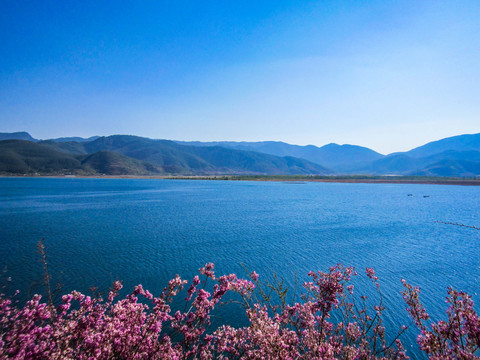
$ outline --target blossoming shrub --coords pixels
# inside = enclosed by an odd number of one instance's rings
[[[448,289],[448,295],[446,301],[449,305],[447,310],[448,320],[431,323],[430,328],[425,324],[430,317],[419,299],[419,295],[420,291],[418,287],[414,287],[403,280],[404,288],[403,295],[404,299],[408,305],[408,311],[421,332],[417,338],[420,348],[432,359],[479,359],[478,354],[480,347],[480,319],[474,309],[472,299],[467,293],[457,291],[451,288]]]
[[[305,291],[300,301],[289,304],[285,301],[272,302],[255,272],[247,279],[238,278],[235,274],[216,276],[211,262],[199,270],[203,280],[196,275],[190,283],[177,276],[171,280],[160,295],[156,297],[140,285],[124,298],[118,299],[122,285],[117,280],[105,298],[87,296],[75,291],[62,297],[61,304],[43,303],[40,295],[36,295],[22,307],[13,306],[11,298],[0,294],[0,358],[31,359],[407,359],[406,354],[397,333],[391,338],[386,337],[382,319],[382,299],[377,277],[372,269],[367,269],[367,275],[380,292],[380,304],[369,308],[365,297],[357,298],[350,280],[357,275],[353,268],[338,265],[325,272],[309,272],[310,281],[303,284]],[[405,283],[404,298],[409,306],[409,310],[422,332],[419,339],[422,350],[438,359],[472,359],[478,346],[480,323],[469,297],[462,293],[450,292],[451,305],[448,322],[435,324],[430,332],[423,323],[428,317],[418,298],[418,290]],[[226,325],[213,329],[210,323],[211,314],[215,307],[220,305],[226,294],[236,295],[241,303],[249,321],[249,326],[237,328]],[[185,296],[185,307],[175,311],[170,307],[175,296]],[[284,300],[286,291],[280,286],[270,288]]]

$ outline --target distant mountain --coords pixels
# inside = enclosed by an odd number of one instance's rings
[[[442,176],[467,177],[471,177],[480,176],[480,134],[473,134],[469,135],[462,135],[451,137],[428,143],[424,145],[406,152],[390,154],[381,158],[368,163],[361,163],[348,169],[350,174],[394,175]]]
[[[12,133],[0,133],[0,141],[5,140],[25,140],[35,142],[39,140],[34,139],[29,133],[25,132],[14,132]]]
[[[160,174],[164,173],[162,169],[150,164],[115,153],[102,151],[94,153],[90,155],[81,155],[77,156],[64,152],[58,151],[47,143],[37,143],[21,140],[6,140],[0,142],[0,173],[7,174],[32,174],[55,175],[71,174],[86,175],[104,174],[111,175],[141,175]]]
[[[85,149],[89,153],[103,150],[112,151],[162,167],[166,173],[174,174],[215,173],[216,171],[215,167],[194,154],[184,151],[182,147],[170,141],[164,140],[153,140],[140,137],[124,135],[116,135],[107,137],[101,137],[93,141],[84,144]]]
[[[73,170],[81,169],[81,161],[70,155],[56,151],[48,146],[38,144],[33,142],[22,140],[6,140],[0,142],[0,173],[27,174],[37,173],[50,174],[69,172]]]
[[[361,164],[365,164],[382,158],[385,156],[365,147],[353,145],[340,145],[332,143],[319,148],[313,145],[302,146],[289,144],[282,142],[269,141],[259,142],[189,142],[175,141],[180,144],[194,146],[217,146],[234,149],[259,152],[279,156],[291,156],[304,159],[326,167],[338,173],[347,173],[354,168],[358,168]]]
[[[396,155],[387,156],[381,159],[366,164],[362,164],[358,167],[352,169],[351,172],[355,174],[390,175],[405,175],[410,173],[414,169],[421,167],[421,161],[405,155],[403,154],[398,154]]]
[[[265,142],[177,142],[182,144],[198,146],[219,146],[238,149],[262,152],[279,156],[293,156],[305,159],[324,166],[339,174],[405,175],[421,175],[430,174],[434,176],[480,176],[475,164],[479,161],[476,152],[480,151],[480,133],[470,135],[461,135],[447,138],[432,142],[403,153],[394,153],[386,156],[364,147],[353,145],[340,145],[332,143],[319,147],[311,145],[305,146],[291,145],[286,143],[269,141]]]
[[[332,172],[317,164],[312,163],[307,160],[289,157],[281,157],[249,151],[231,149],[215,146],[193,146],[183,145],[167,140],[153,140],[136,136],[114,135],[116,136],[102,137],[84,145],[88,152],[103,150],[113,151],[160,166],[168,173],[199,174],[270,174],[274,175],[283,174],[327,174]]]
[[[422,146],[413,149],[405,153],[407,155],[413,157],[421,157],[430,156],[435,154],[442,153],[449,150],[462,151],[480,151],[480,133],[478,134],[469,134],[450,137],[428,143]]]
[[[63,137],[51,139],[48,139],[55,142],[86,142],[94,140],[100,137],[98,136],[93,136],[88,138],[76,137]]]
[[[327,167],[331,168],[340,173],[349,173],[354,168],[366,163],[369,163],[384,158],[385,156],[374,151],[368,148],[355,145],[350,145],[346,144],[342,145],[332,143],[321,147],[318,152],[318,161],[323,163]]]
[[[286,174],[328,174],[332,172],[323,167],[305,160],[291,157],[280,157],[248,151],[235,150],[219,147],[207,147],[185,146],[166,140],[153,140],[141,137],[122,135],[117,135],[106,137],[101,137],[92,141],[72,142],[57,142],[50,140],[37,143],[25,141],[11,140],[0,142],[0,172],[5,173],[80,173],[96,174],[101,173],[114,175],[129,174],[135,175],[152,174],[181,174],[188,175],[200,174],[204,175],[213,174],[269,174],[273,175]]]
[[[407,155],[409,153],[399,153],[390,155],[354,170],[355,173],[360,174],[387,175],[408,175],[431,176],[446,176],[467,177],[480,176],[480,151],[459,151],[449,150],[444,152],[424,157],[414,157]]]
[[[91,169],[96,173],[114,175],[139,175],[160,174],[164,174],[164,172],[161,168],[148,163],[137,160],[114,152],[106,151],[99,151],[90,155],[89,155],[82,160],[82,167],[88,171]]]
[[[34,142],[43,141],[38,139],[33,138],[28,132],[15,132],[11,133],[0,133],[0,141],[5,140],[25,140]],[[88,138],[76,137],[63,137],[51,139],[48,139],[48,141],[59,142],[85,142],[94,140],[100,137],[98,136],[93,136]]]
[[[0,141],[0,173],[61,173],[130,175],[163,174],[204,175],[218,174],[299,175],[319,174],[324,175],[353,175],[404,175],[474,177],[480,176],[480,134],[460,135],[432,142],[406,152],[383,155],[364,147],[353,145],[340,145],[332,143],[321,147],[311,145],[301,146],[272,141],[258,142],[187,142],[164,140],[155,140],[142,137],[126,135],[115,135],[106,137],[78,138],[74,137],[53,139],[44,141],[33,139],[27,132],[0,133],[0,137],[28,138],[32,140],[10,140]]]
[[[84,155],[88,154],[88,152],[85,148],[83,142],[56,142],[52,140],[47,140],[43,141],[39,141],[38,144],[47,145],[51,148],[56,150],[57,151],[62,152],[73,155]]]
[[[415,171],[415,175],[430,176],[453,177],[471,177],[480,176],[480,161],[454,160],[445,159],[438,162],[431,164],[427,166],[423,169],[416,172]]]

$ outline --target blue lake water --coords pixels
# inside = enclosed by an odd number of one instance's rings
[[[64,284],[64,293],[73,289],[87,291],[93,285],[105,290],[115,279],[121,279],[128,290],[140,283],[157,295],[169,279],[177,273],[190,279],[205,262],[215,262],[218,273],[246,274],[241,264],[269,279],[274,272],[293,286],[296,272],[300,281],[306,280],[308,270],[325,270],[339,262],[358,268],[373,267],[379,276],[387,309],[387,326],[409,322],[400,293],[402,278],[421,287],[423,298],[429,311],[439,318],[446,308],[445,299],[447,286],[467,291],[478,301],[480,290],[480,231],[470,228],[439,223],[446,222],[480,226],[480,187],[428,185],[258,182],[171,180],[0,178],[0,266],[11,279],[12,287],[21,289],[23,294],[42,290],[31,285],[42,280],[42,270],[35,244],[44,237],[48,250],[49,269],[54,278]]]

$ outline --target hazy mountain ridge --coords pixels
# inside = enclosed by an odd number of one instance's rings
[[[7,140],[25,140],[35,142],[39,140],[33,138],[28,132],[14,132],[12,133],[0,133],[0,141]]]
[[[5,140],[25,140],[35,142],[47,141],[60,142],[68,142],[72,141],[79,142],[90,141],[94,140],[100,136],[93,136],[88,138],[76,137],[64,137],[49,139],[42,140],[33,138],[28,132],[14,132],[12,133],[0,133],[0,141]]]
[[[0,173],[28,174],[35,173],[43,173],[47,174],[62,173],[71,169],[81,169],[81,161],[68,154],[56,151],[48,146],[39,144],[25,140],[5,140],[0,142]]]
[[[333,143],[318,147],[311,145],[304,146],[292,145],[281,142],[184,142],[178,142],[184,144],[191,144],[195,146],[222,146],[234,148],[248,149],[266,153],[288,155],[303,158],[331,169],[338,174],[350,175],[355,174],[380,175],[409,175],[454,176],[465,177],[480,176],[480,157],[480,134],[466,134],[447,138],[431,142],[406,152],[401,152],[384,155],[365,147],[354,145],[340,145]]]
[[[63,137],[51,139],[47,139],[56,142],[83,142],[92,141],[100,137],[101,136],[93,136],[88,138],[76,137]]]
[[[452,176],[467,177],[480,176],[480,134],[469,134],[451,137],[431,142],[403,153],[394,153],[368,164],[352,169],[353,173],[361,173],[389,175]]]
[[[114,152],[102,151],[87,155],[77,155],[58,150],[47,143],[36,143],[24,140],[6,140],[0,142],[0,173],[9,174],[27,174],[60,175],[66,174],[89,175],[101,174],[118,175],[150,175],[163,173],[162,169],[156,167],[152,165]]]
[[[70,137],[42,141],[35,139],[25,132],[0,133],[0,139],[11,137],[16,138],[33,139],[26,145],[8,143],[0,145],[0,172],[44,172],[49,168],[56,172],[101,173],[119,175],[123,172],[134,175],[159,174],[207,175],[212,174],[262,174],[273,175],[342,174],[447,176],[468,177],[480,176],[480,134],[460,135],[431,142],[406,152],[383,155],[365,147],[354,145],[340,145],[332,143],[319,147],[313,145],[301,146],[275,141],[253,142],[190,142],[163,140],[156,140],[130,135],[116,135],[105,137],[93,137],[89,139]],[[43,147],[34,152],[32,143]],[[41,154],[49,159],[41,159]],[[72,139],[81,139],[78,141],[68,141]]]
[[[127,156],[142,160],[163,167],[167,173],[221,174],[230,173],[242,174],[246,173],[257,174],[326,174],[332,172],[319,165],[311,163],[303,159],[296,159],[284,158],[256,152],[229,149],[221,147],[202,147],[182,145],[168,140],[154,140],[133,136],[116,135],[108,137],[102,137],[86,144],[85,147],[89,152],[101,150],[115,151]]]
[[[225,174],[265,174],[269,175],[290,174],[327,174],[331,173],[328,169],[303,159],[288,157],[279,157],[261,153],[220,148],[185,146],[166,140],[154,140],[140,137],[124,135],[116,135],[107,137],[101,137],[91,141],[70,142],[41,141],[37,143],[21,140],[8,140],[0,142],[0,172],[20,174],[81,174],[136,175],[171,174],[194,175]]]
[[[359,172],[367,173],[375,175],[408,175],[431,176],[452,176],[469,177],[480,176],[480,151],[474,151],[462,152],[450,150],[442,153],[420,158],[416,158],[401,154],[390,156],[384,159],[379,160],[373,163],[366,169],[359,170]]]
[[[164,170],[151,164],[128,157],[115,152],[107,151],[99,151],[85,157],[82,162],[82,166],[87,170],[91,169],[96,173],[114,175],[141,175],[160,174],[164,173]]]
[[[464,151],[468,151],[472,150],[476,151],[480,151],[480,133],[478,134],[468,134],[455,136],[442,139],[435,141],[430,142],[424,145],[418,147],[406,152],[409,156],[416,157],[423,157],[441,153],[448,150]]]
[[[253,142],[188,142],[176,141],[180,144],[198,146],[218,146],[244,150],[253,151],[279,156],[291,156],[304,159],[319,164],[339,173],[344,172],[348,172],[350,168],[358,166],[358,163],[368,163],[384,157],[385,156],[370,149],[355,145],[340,145],[332,143],[319,147],[312,145],[301,146],[275,141]]]

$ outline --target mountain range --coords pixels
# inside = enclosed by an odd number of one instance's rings
[[[302,146],[273,141],[257,142],[190,142],[152,139],[130,135],[96,136],[88,138],[72,137],[43,140],[35,139],[25,131],[14,133],[0,133],[0,174],[33,174],[56,175],[64,174],[91,175],[103,174],[110,175],[217,175],[230,174],[291,175],[351,175],[355,174],[374,175],[403,175],[469,177],[480,176],[480,134],[454,136],[429,143],[406,152],[383,155],[368,148],[354,145],[339,145],[334,143],[319,147],[312,145]]]
[[[99,174],[116,175],[206,175],[239,174],[291,175],[296,174],[331,174],[328,169],[307,160],[288,156],[282,157],[257,152],[237,150],[221,147],[206,147],[182,145],[172,141],[151,139],[126,135],[116,135],[105,137],[97,137],[92,140],[70,141],[57,140],[33,141],[14,139],[0,141],[0,174],[47,174],[51,175],[62,174],[91,175]]]
[[[270,141],[264,142],[178,142],[185,145],[204,146],[219,146],[261,152],[279,156],[292,156],[302,158],[324,166],[337,175],[352,175],[356,174],[371,175],[404,175],[465,177],[480,176],[480,133],[471,135],[462,135],[451,137],[428,143],[406,152],[400,152],[384,155],[365,147],[354,145],[340,145],[333,143],[318,147],[312,145],[302,146]]]

